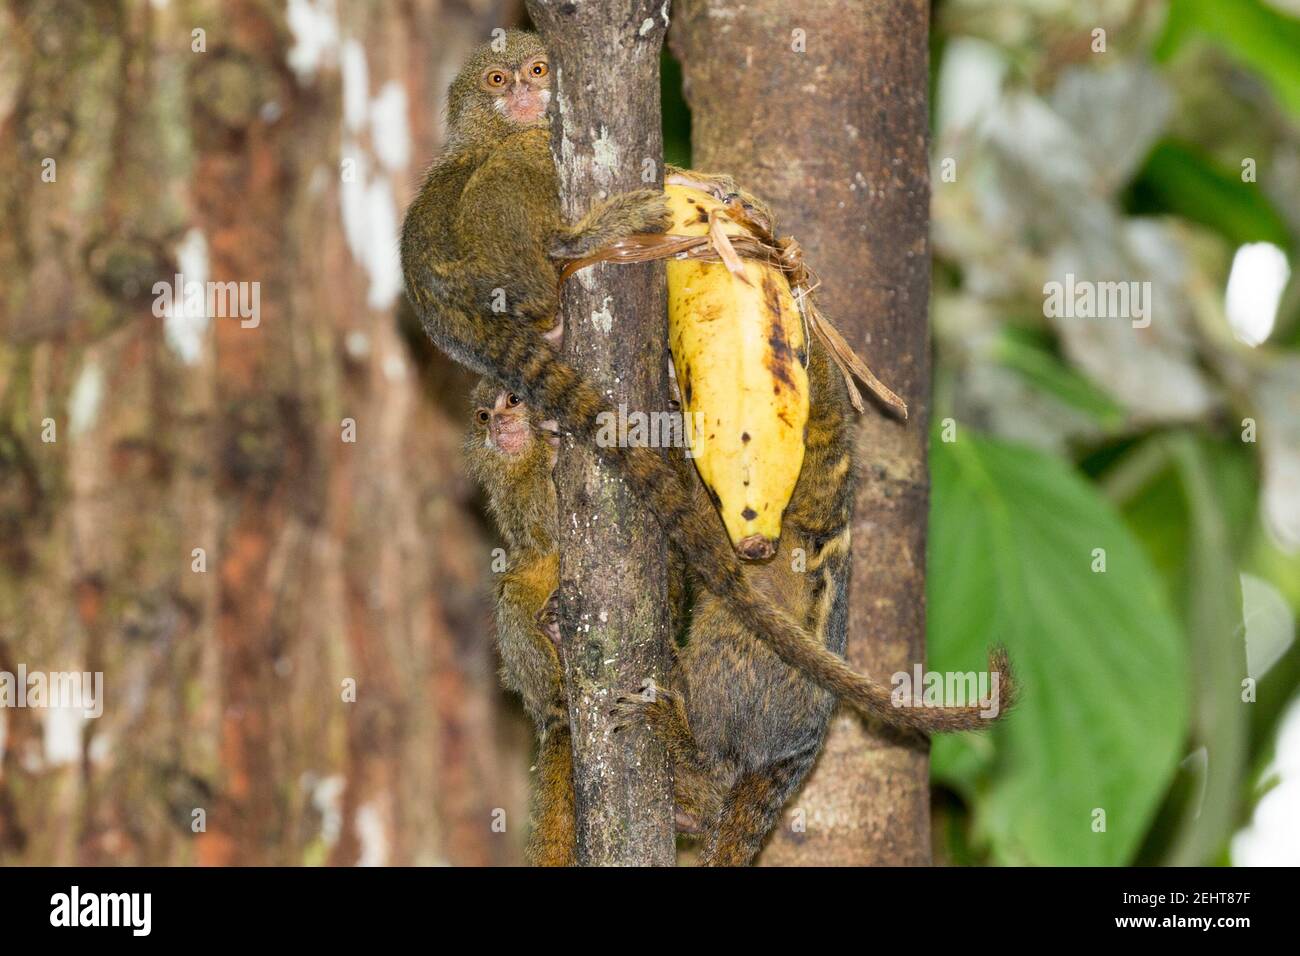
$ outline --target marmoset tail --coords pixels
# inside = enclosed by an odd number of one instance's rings
[[[631,232],[659,230],[666,220],[666,203],[659,191],[643,190],[614,197],[596,206],[574,226],[563,224],[545,114],[549,79],[545,50],[536,36],[518,31],[508,34],[501,52],[485,44],[452,83],[449,106],[450,137],[447,152],[431,169],[405,220],[402,239],[402,259],[407,291],[433,341],[453,358],[489,376],[580,440],[592,441],[598,429],[598,414],[615,412],[599,392],[563,361],[543,335],[555,328],[558,303],[556,251],[581,256]],[[927,731],[975,729],[986,724],[981,706],[930,709],[894,706],[888,687],[861,675],[758,591],[745,575],[716,516],[704,522],[665,460],[649,448],[597,445],[598,453],[620,469],[685,556],[702,585],[725,602],[741,626],[764,641],[782,659],[843,700],[889,724]],[[990,664],[1001,672],[1004,701],[1011,687],[1004,659],[995,655]]]
[[[673,759],[675,776],[695,781],[699,790],[721,796],[702,828],[701,866],[747,865],[754,859],[791,796],[798,791],[820,753],[835,705],[835,696],[790,666],[754,635],[727,602],[705,592],[693,608],[688,641],[680,653],[667,690],[619,698],[624,721],[644,720],[662,737]],[[771,561],[744,565],[742,573],[753,587],[803,624],[830,653],[843,654],[847,635],[847,595],[850,572],[850,536],[856,479],[847,392],[820,342],[812,342],[808,369],[811,399],[804,466],[785,513],[779,551]],[[696,506],[710,513],[714,508],[697,481]]]
[[[672,762],[679,822],[702,837],[701,865],[745,865],[752,861],[791,796],[800,788],[821,749],[835,703],[834,696],[783,662],[739,622],[726,603],[706,592],[697,598],[686,645],[678,651],[667,683],[646,696],[625,696],[618,701],[623,724],[642,719],[665,741]],[[819,343],[814,343],[808,371],[814,394],[808,432],[808,462],[787,511],[781,551],[773,561],[743,566],[742,572],[759,591],[804,624],[831,651],[842,654],[846,638],[851,523],[856,471],[853,465],[849,407],[843,383]],[[536,512],[515,502],[553,501],[550,468],[488,467],[473,462],[474,471],[488,484],[507,539],[520,537],[510,528],[528,526],[519,516]],[[693,506],[709,521],[715,508],[689,464],[678,456],[669,459],[683,468]],[[524,422],[529,417],[524,405],[505,393],[483,396],[480,389],[478,415],[493,407]],[[508,439],[494,444],[517,449],[519,442]],[[490,429],[479,446],[493,447]],[[512,426],[495,429],[511,435]],[[535,428],[523,434],[544,435]]]

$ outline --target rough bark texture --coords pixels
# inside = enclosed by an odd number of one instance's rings
[[[925,538],[928,502],[927,448],[929,373],[928,3],[924,0],[803,0],[680,0],[672,41],[683,66],[693,123],[693,166],[728,173],[774,204],[782,234],[795,234],[824,283],[818,298],[829,316],[882,380],[907,400],[912,418],[902,425],[871,407],[861,420],[860,453],[863,471],[855,524],[848,659],[859,669],[882,680],[924,658]],[[802,811],[806,832],[781,827],[761,857],[766,864],[896,865],[929,863],[928,754],[871,729],[850,713],[840,712],[817,768],[791,808]]]
[[[662,747],[639,727],[614,736],[609,711],[617,695],[636,689],[645,677],[662,682],[667,675],[668,632],[664,541],[651,515],[631,496],[616,470],[599,463],[590,449],[569,447],[561,454],[557,472],[561,534],[561,585],[566,679],[574,744],[579,860],[584,865],[673,864],[674,832],[670,773]],[[572,3],[565,0],[530,0],[528,8],[550,51],[558,105],[553,134],[564,215],[573,222],[606,195],[662,184],[662,143],[659,101],[659,61],[667,20],[659,2]],[[589,267],[568,282],[563,295],[566,358],[605,390],[613,404],[644,411],[666,408],[666,298],[662,265]]]
[[[498,692],[487,602],[489,547],[458,464],[468,381],[397,322],[396,227],[423,165],[437,152],[445,88],[469,49],[512,18],[509,2],[365,4],[313,5],[324,21],[291,22],[282,3],[29,0],[0,9],[0,438],[0,669],[104,671],[104,716],[84,723],[76,711],[0,710],[0,863],[65,864],[518,863],[526,827],[493,828],[494,819],[525,820],[529,727]],[[229,316],[178,322],[153,315],[153,284],[185,279],[260,283],[260,323],[248,329]],[[356,442],[344,442],[343,419],[355,420]],[[44,159],[56,161],[57,178],[42,180]],[[356,680],[355,703],[342,698],[346,678]],[[194,809],[206,811],[206,829],[193,832]],[[58,440],[42,440],[47,417]]]

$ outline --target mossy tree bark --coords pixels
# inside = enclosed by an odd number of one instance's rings
[[[205,863],[515,863],[522,858],[523,826],[496,833],[493,814],[525,819],[530,726],[503,701],[495,675],[485,577],[492,558],[458,462],[469,380],[397,322],[396,228],[424,164],[438,151],[445,87],[469,50],[516,14],[513,2],[341,4],[304,23],[277,2],[87,3],[57,0],[0,6],[0,426],[0,671],[103,671],[104,715],[84,722],[75,712],[0,709],[0,863],[170,865]],[[260,317],[154,313],[154,283],[184,280],[260,284]],[[355,698],[343,699],[343,680],[356,680]]]
[[[929,382],[928,3],[924,0],[744,0],[679,0],[672,42],[682,62],[693,122],[693,165],[705,171],[726,171],[774,205],[782,234],[795,234],[824,283],[817,295],[828,315],[884,382],[906,399],[912,416],[905,425],[870,407],[861,420],[859,449],[863,472],[855,518],[848,659],[860,670],[882,680],[924,658],[925,542],[928,507],[927,445]],[[817,769],[791,807],[803,827],[782,826],[761,857],[764,864],[923,865],[930,861],[928,753],[869,726],[844,710],[835,721]]]
[[[587,865],[672,865],[675,856],[671,777],[663,748],[640,726],[613,736],[610,710],[618,694],[634,690],[645,677],[663,682],[668,666],[665,542],[652,516],[629,493],[617,471],[599,462],[591,449],[570,446],[562,452],[556,472],[560,507],[563,641],[574,748],[580,863]],[[557,106],[552,129],[564,214],[572,222],[607,195],[662,184],[662,140],[659,101],[659,63],[667,20],[661,0],[606,4],[529,0],[528,10],[550,49]],[[575,275],[562,291],[566,359],[602,388],[614,403],[639,411],[666,410],[666,294],[661,263],[635,266],[593,266]]]

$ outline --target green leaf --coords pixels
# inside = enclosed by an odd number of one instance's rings
[[[1241,701],[1242,682],[1247,673],[1238,560],[1256,524],[1252,456],[1240,442],[1216,440],[1190,432],[1169,432],[1149,437],[1115,465],[1105,483],[1123,500],[1126,520],[1155,562],[1173,595],[1187,638],[1193,678],[1191,732],[1181,770],[1143,850],[1141,861],[1170,865],[1203,865],[1221,859],[1238,819],[1248,754],[1250,717],[1259,706]]]
[[[1001,641],[1009,648],[1022,693],[1016,709],[989,733],[936,739],[931,759],[935,776],[974,799],[977,823],[998,861],[1042,865],[1119,865],[1131,860],[1180,758],[1188,712],[1188,679],[1185,646],[1157,578],[1141,548],[1107,502],[1062,461],[1035,451],[964,433],[953,443],[932,443],[933,498],[928,591],[931,668],[940,671],[966,671],[982,667],[987,646]],[[1105,548],[1106,572],[1092,572],[1095,548]],[[1096,810],[1105,811],[1105,832],[1093,832]]]
[[[1165,29],[1154,50],[1157,61],[1166,61],[1173,57],[1193,38],[1200,38],[1219,45],[1238,61],[1258,73],[1271,87],[1279,100],[1294,113],[1300,113],[1300,21],[1258,0],[1234,0],[1230,4],[1219,0],[1173,0],[1166,19]]]
[[[1115,429],[1122,425],[1125,415],[1123,407],[1093,382],[1065,364],[1048,350],[1037,345],[1028,337],[1007,328],[998,340],[994,356],[1002,364],[1016,371],[1027,381],[1036,387],[1089,416],[1104,428]]]
[[[1190,532],[1187,567],[1186,622],[1194,668],[1194,706],[1191,746],[1203,748],[1204,761],[1195,765],[1198,792],[1191,808],[1184,813],[1166,862],[1171,865],[1205,865],[1224,849],[1236,823],[1247,757],[1250,705],[1241,701],[1241,683],[1247,675],[1240,578],[1236,564],[1223,478],[1228,477],[1225,456],[1191,434],[1181,433],[1166,437],[1170,454],[1183,485]]]
[[[1141,214],[1172,213],[1215,230],[1237,245],[1258,241],[1268,241],[1284,249],[1291,248],[1291,236],[1284,220],[1256,185],[1242,182],[1239,170],[1228,170],[1215,163],[1204,151],[1193,145],[1166,139],[1157,144],[1133,184],[1127,206],[1131,212]]]

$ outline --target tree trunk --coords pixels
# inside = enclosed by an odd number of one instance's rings
[[[928,510],[927,435],[930,369],[927,314],[930,271],[928,236],[928,3],[924,0],[806,0],[798,5],[779,0],[681,0],[672,42],[683,66],[693,131],[693,165],[705,171],[726,171],[773,204],[781,233],[796,235],[822,281],[818,300],[838,328],[884,382],[906,399],[912,417],[903,424],[870,407],[861,419],[859,450],[863,470],[854,529],[848,660],[880,681],[924,658],[925,532]],[[818,766],[791,808],[801,810],[807,832],[779,829],[761,858],[767,864],[879,865],[924,864],[930,861],[928,755],[842,711],[833,726]]]
[[[561,532],[561,598],[566,676],[574,750],[579,862],[585,865],[672,865],[675,856],[671,777],[663,747],[639,726],[614,737],[609,712],[618,694],[634,691],[645,677],[662,682],[667,674],[669,638],[664,540],[653,518],[627,490],[617,471],[600,462],[589,448],[566,447],[556,469]],[[530,0],[528,8],[550,51],[558,109],[552,135],[564,215],[574,222],[598,200],[623,191],[662,185],[662,140],[659,101],[659,62],[666,22],[659,0],[601,4]],[[582,271],[562,291],[566,358],[618,403],[634,410],[666,409],[666,296],[662,264],[630,266],[597,265]]]
[[[510,863],[520,861],[524,827],[494,832],[494,810],[525,819],[529,729],[518,712],[500,707],[487,599],[488,545],[458,464],[468,382],[423,341],[399,330],[395,231],[423,166],[438,150],[445,88],[467,52],[510,16],[510,2],[359,4],[312,5],[313,23],[264,2],[6,4],[0,18],[0,466],[0,669],[104,671],[104,716],[83,722],[78,711],[0,710],[0,861],[31,864],[352,863]],[[156,316],[154,283],[186,279],[258,284],[261,316],[254,326],[233,315]]]

